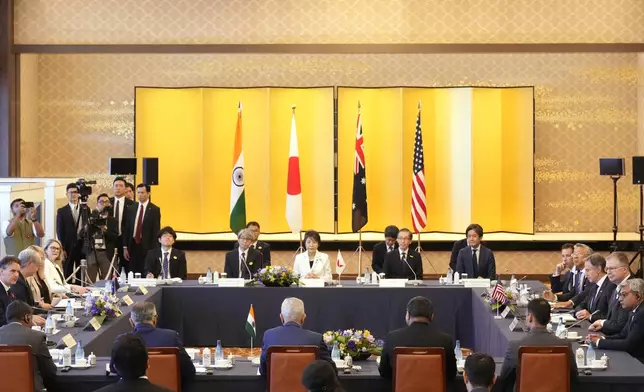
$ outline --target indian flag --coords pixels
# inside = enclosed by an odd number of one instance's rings
[[[237,233],[246,226],[245,194],[244,169],[244,159],[242,147],[242,106],[240,101],[238,107],[237,126],[236,126],[232,173],[231,180],[230,215],[230,227],[233,233]]]
[[[249,335],[254,339],[256,338],[256,328],[254,310],[253,305],[251,304],[249,312],[247,319],[245,328]]]

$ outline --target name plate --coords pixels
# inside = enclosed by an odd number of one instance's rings
[[[66,347],[70,348],[75,346],[76,345],[76,341],[75,340],[71,334],[67,334],[62,338],[62,342],[64,343]]]
[[[244,287],[246,281],[242,278],[227,278],[225,279],[220,279],[218,283],[219,287]]]
[[[379,283],[379,287],[390,288],[404,288],[408,280],[409,279],[381,279]]]
[[[520,321],[516,318],[514,318],[514,319],[509,326],[510,331],[514,331],[517,326],[519,322]]]
[[[100,329],[103,321],[104,319],[104,317],[99,318],[97,317],[93,317],[89,322],[90,326],[96,331]]]
[[[128,285],[133,286],[140,286],[138,287],[144,286],[149,287],[153,287],[157,285],[157,279],[153,278],[147,279],[149,278],[142,278],[136,279],[138,278],[133,278],[128,281]]]
[[[132,305],[134,303],[130,296],[128,295],[124,295],[126,296],[122,297],[122,301],[128,306]]]
[[[469,288],[489,288],[490,286],[490,279],[480,279],[476,278],[478,279],[465,279],[461,280],[464,282],[464,287]]]
[[[304,279],[300,279],[300,287],[314,287],[318,288],[320,287],[324,287],[325,282],[324,279],[316,279],[306,278]]]
[[[510,312],[510,307],[508,306],[506,306],[504,310],[501,314],[502,318],[506,318]]]
[[[144,295],[146,295],[148,292],[147,288],[145,286],[141,285],[142,286],[138,286],[138,291],[139,291]]]

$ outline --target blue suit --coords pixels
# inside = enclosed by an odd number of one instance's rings
[[[179,362],[181,370],[181,377],[183,385],[193,380],[195,376],[195,368],[190,357],[186,352],[180,337],[176,331],[168,329],[157,328],[149,324],[142,324],[144,323],[135,325],[133,332],[140,336],[145,343],[147,347],[175,347],[179,348]]]
[[[267,369],[267,355],[269,346],[319,346],[319,359],[326,360],[333,364],[328,348],[324,342],[322,334],[304,329],[298,324],[294,322],[288,322],[282,326],[267,330],[264,334],[262,351],[260,361],[260,375],[266,375]]]
[[[468,246],[460,250],[457,259],[456,269],[461,275],[464,273],[468,274],[468,278],[476,278],[480,277],[490,279],[496,279],[496,268],[495,259],[492,251],[489,249],[481,245],[479,248],[478,262],[475,267],[473,263],[473,251],[471,246]]]

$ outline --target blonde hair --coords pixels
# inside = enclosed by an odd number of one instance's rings
[[[57,264],[61,267],[62,267],[63,255],[63,249],[62,245],[60,241],[54,238],[47,240],[45,244],[44,249],[46,251],[52,243],[57,243],[60,249],[60,251],[57,259],[55,260],[49,260],[53,263]]]

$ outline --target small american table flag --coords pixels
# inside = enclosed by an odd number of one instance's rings
[[[493,289],[491,295],[491,299],[492,299],[498,302],[503,303],[507,300],[507,296],[506,296],[504,287],[499,283],[497,283]]]

